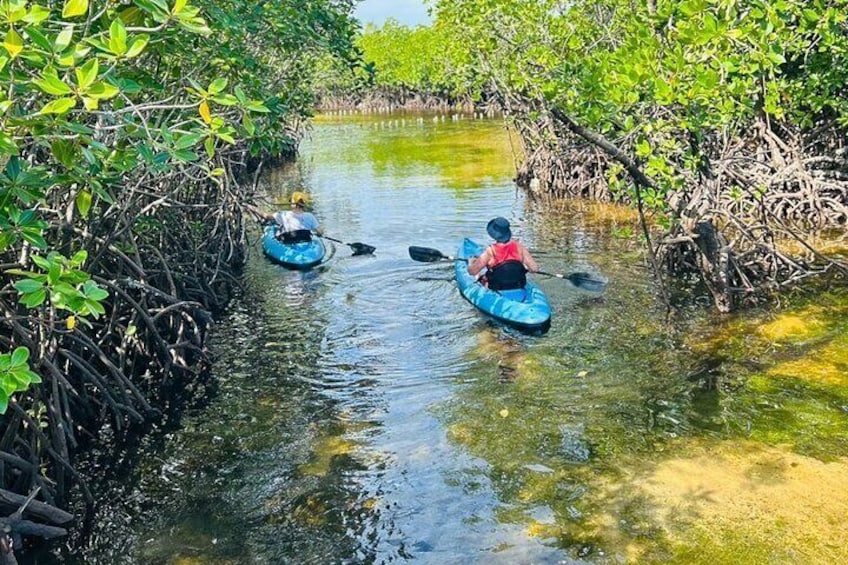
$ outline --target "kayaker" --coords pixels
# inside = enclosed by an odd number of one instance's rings
[[[476,278],[485,267],[486,271],[482,282],[493,290],[505,290],[523,288],[526,284],[526,273],[539,271],[538,265],[526,247],[517,240],[513,241],[509,221],[502,217],[496,217],[487,223],[487,232],[496,242],[487,247],[479,257],[470,258],[468,264],[468,272]]]
[[[276,222],[278,229],[277,238],[286,243],[291,243],[310,240],[313,232],[321,236],[323,232],[316,217],[310,212],[306,211],[306,207],[309,202],[309,195],[301,191],[294,191],[290,197],[291,211],[278,211],[272,214],[263,212],[252,206],[248,207],[264,220]]]

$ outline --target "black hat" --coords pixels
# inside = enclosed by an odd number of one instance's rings
[[[487,224],[487,233],[496,241],[500,243],[505,243],[511,239],[511,233],[509,221],[502,217],[496,217]]]

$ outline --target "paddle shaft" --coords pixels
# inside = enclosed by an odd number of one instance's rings
[[[602,290],[606,285],[606,281],[594,277],[588,273],[581,272],[577,272],[566,275],[541,271],[535,271],[535,274],[557,278],[569,281],[576,286],[589,290],[598,291]],[[436,249],[414,246],[410,246],[409,251],[410,257],[414,260],[424,262],[429,262],[443,260],[468,262],[470,259],[446,255]]]

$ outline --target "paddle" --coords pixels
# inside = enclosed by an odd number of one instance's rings
[[[595,292],[603,291],[608,281],[597,278],[590,274],[585,272],[577,272],[566,275],[541,271],[537,271],[533,274],[537,274],[567,280],[577,287],[588,291]],[[409,246],[409,255],[413,260],[421,262],[432,262],[444,260],[468,262],[469,259],[446,255],[436,249],[414,246]]]
[[[373,254],[376,248],[373,246],[358,242],[348,243],[334,238],[329,236],[323,235],[319,235],[319,237],[338,243],[350,246],[353,252],[353,256],[360,255],[368,255]]]

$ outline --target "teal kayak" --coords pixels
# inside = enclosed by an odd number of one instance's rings
[[[467,259],[481,255],[485,248],[466,237],[456,253],[458,259],[455,263],[455,276],[460,291],[463,297],[483,312],[496,319],[523,331],[534,333],[544,333],[550,328],[551,318],[551,309],[546,296],[539,286],[528,279],[527,285],[520,289],[495,291],[489,289],[467,272]]]
[[[276,226],[272,225],[265,227],[262,239],[263,252],[273,261],[289,269],[304,270],[309,269],[321,263],[325,255],[325,247],[321,239],[313,237],[308,241],[293,243],[284,243],[275,237]]]

